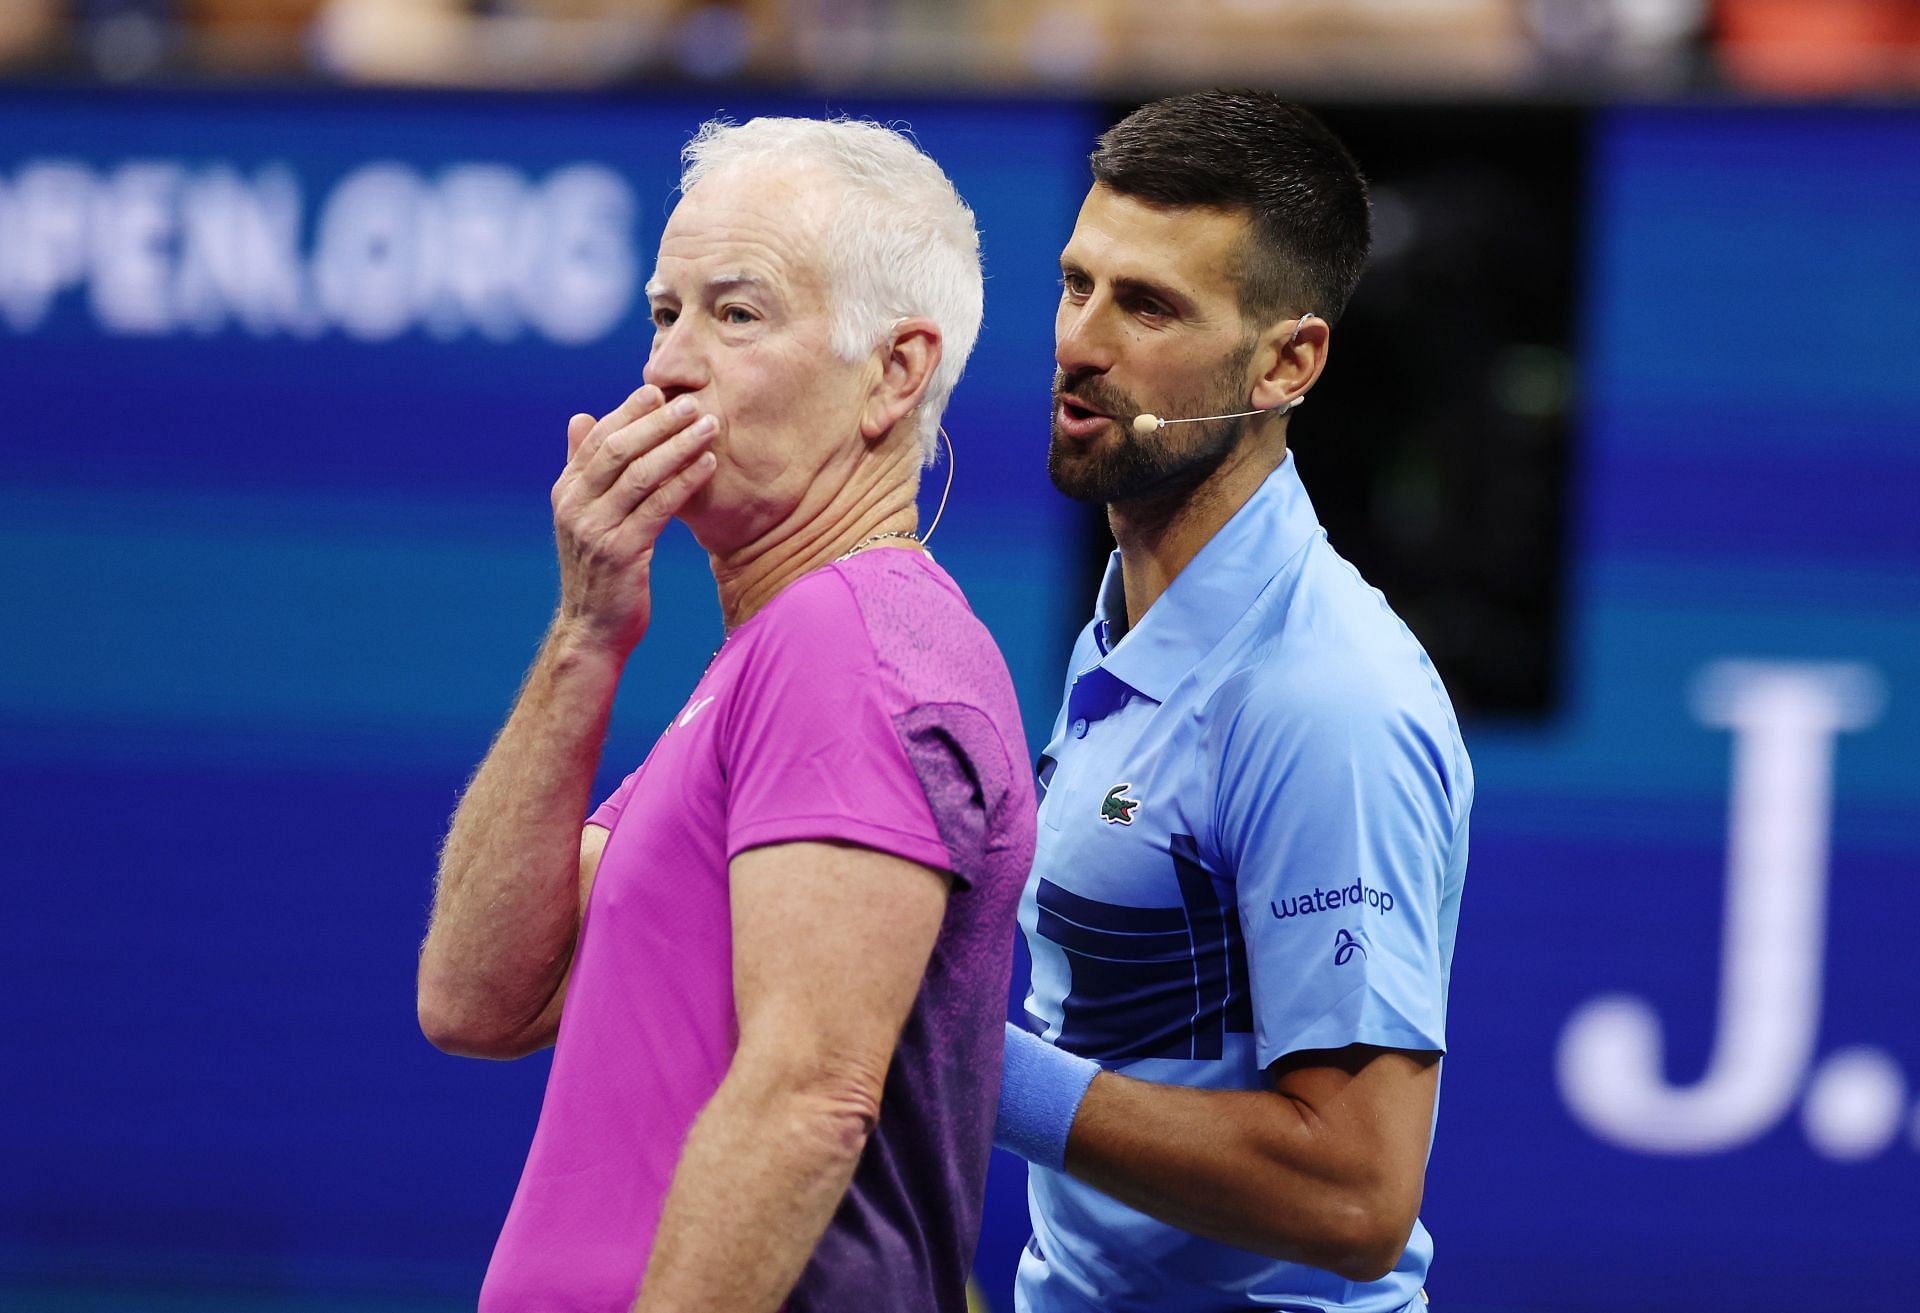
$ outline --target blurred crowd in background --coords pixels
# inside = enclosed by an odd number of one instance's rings
[[[1713,89],[1792,95],[1899,93],[1920,87],[1920,0],[512,0],[510,0],[0,0],[0,72],[83,73],[115,80],[287,76],[354,82],[456,86],[587,86],[710,79],[1076,92],[1235,79],[1367,93],[1585,95]]]

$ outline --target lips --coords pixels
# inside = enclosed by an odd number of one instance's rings
[[[1057,402],[1055,416],[1056,427],[1066,436],[1077,439],[1088,438],[1098,433],[1112,421],[1110,417],[1088,406],[1076,398],[1063,395]]]

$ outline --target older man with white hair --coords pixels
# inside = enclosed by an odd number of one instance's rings
[[[462,799],[447,839],[418,979],[421,1026],[448,1052],[505,1058],[556,1045],[541,1119],[481,1297],[482,1310],[962,1310],[989,1155],[1015,904],[1033,853],[1033,794],[1011,681],[993,642],[914,534],[916,482],[981,320],[982,284],[973,218],[935,163],[899,134],[866,122],[759,119],[704,127],[687,149],[682,189],[648,286],[656,332],[642,387],[606,416],[575,415],[553,501],[562,577],[560,607],[508,720]],[[715,657],[645,760],[582,825],[617,683],[650,626],[649,573],[656,537],[678,515],[710,556],[727,633]]]

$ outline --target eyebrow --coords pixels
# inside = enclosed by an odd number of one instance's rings
[[[753,274],[742,272],[728,272],[715,275],[707,279],[703,285],[703,291],[710,296],[718,293],[743,287],[770,294],[771,288],[765,279]],[[670,288],[656,274],[646,283],[645,292],[650,301],[669,298],[673,295]]]

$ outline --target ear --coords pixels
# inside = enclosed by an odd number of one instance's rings
[[[1277,408],[1304,394],[1315,384],[1326,364],[1331,329],[1323,318],[1309,311],[1299,316],[1278,321],[1262,334],[1257,343],[1253,359],[1256,373],[1249,404],[1262,409]]]
[[[887,340],[878,348],[879,376],[873,385],[861,415],[861,435],[870,443],[877,442],[895,429],[921,402],[942,355],[942,341],[939,327],[932,319],[917,317],[899,320],[891,329]]]

